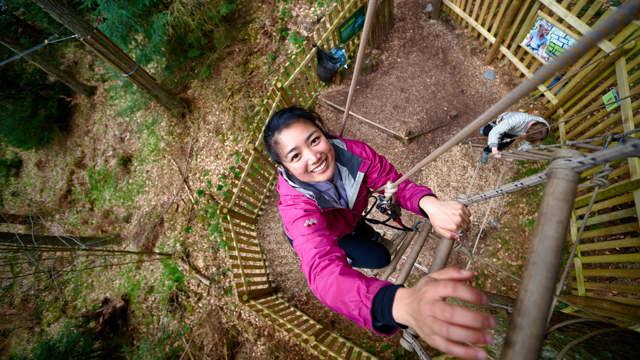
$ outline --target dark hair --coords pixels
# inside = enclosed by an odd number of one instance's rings
[[[549,130],[546,124],[540,122],[536,122],[530,126],[526,133],[525,138],[528,141],[533,142],[540,141],[547,137]]]
[[[265,127],[263,135],[263,141],[267,152],[272,160],[281,165],[281,160],[277,151],[275,138],[281,131],[295,123],[302,122],[306,122],[318,128],[326,138],[334,138],[327,129],[320,115],[313,111],[302,108],[300,107],[293,106],[279,110],[268,121]]]

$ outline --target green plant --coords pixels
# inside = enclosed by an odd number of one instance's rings
[[[15,151],[3,156],[0,152],[0,184],[7,184],[12,177],[18,176],[22,167],[22,160]]]
[[[32,360],[59,360],[77,358],[87,358],[94,354],[94,341],[92,337],[78,329],[76,324],[67,321],[63,326],[56,334],[46,336],[37,341],[30,353],[23,351],[19,354],[11,354],[8,359],[23,360],[29,359]]]
[[[294,31],[289,33],[288,39],[295,47],[299,49],[303,46],[305,39],[306,38],[299,33],[300,32]]]
[[[4,66],[2,70],[2,84],[0,91],[0,141],[17,148],[26,149],[40,148],[49,144],[55,136],[66,129],[70,112],[70,104],[68,100],[72,93],[70,89],[60,82],[50,82],[44,72],[28,63],[21,61],[17,61]],[[7,58],[14,54],[0,46],[0,58]]]
[[[99,209],[109,206],[116,205],[126,206],[131,204],[144,188],[144,181],[139,179],[133,180],[127,178],[119,182],[116,172],[104,166],[90,167],[87,171],[87,189],[83,192],[78,187],[74,188],[74,194],[77,200],[84,200],[89,202],[95,207]]]
[[[117,2],[106,0],[81,0],[83,9],[99,21],[98,27],[118,45],[133,56],[137,62],[144,66],[152,65],[163,70],[164,75],[172,76],[178,72],[189,75],[195,67],[194,60],[222,49],[230,43],[234,33],[230,23],[237,6],[238,0],[179,0],[170,2],[159,0],[138,1],[130,0],[122,0]]]

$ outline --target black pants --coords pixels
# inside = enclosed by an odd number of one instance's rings
[[[501,151],[509,146],[515,141],[516,135],[505,133],[498,140],[498,150]],[[482,127],[480,131],[482,135],[488,137],[490,132],[496,125],[492,122]],[[491,147],[487,146],[482,151],[486,153],[491,153],[492,151]]]
[[[379,241],[381,235],[362,219],[351,234],[346,235],[338,240],[338,244],[345,252],[353,267],[373,269],[383,268],[389,264],[391,260],[391,256],[388,249]]]
[[[357,225],[355,230],[351,233],[344,236],[338,240],[338,244],[345,252],[350,263],[353,267],[373,269],[378,269],[386,266],[391,262],[391,257],[388,249],[379,241],[381,235],[362,219]],[[288,241],[292,245],[292,239],[287,236]]]

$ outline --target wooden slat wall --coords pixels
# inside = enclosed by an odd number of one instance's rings
[[[288,333],[292,339],[299,342],[320,357],[355,359],[373,359],[372,355],[324,327],[281,298],[270,282],[268,268],[257,233],[256,226],[266,201],[272,192],[277,178],[275,169],[267,154],[261,141],[261,135],[268,118],[279,109],[295,104],[307,107],[313,106],[324,85],[318,79],[316,73],[316,49],[310,46],[315,43],[328,50],[338,45],[337,28],[359,8],[367,4],[366,0],[336,1],[317,27],[312,36],[298,51],[291,55],[291,60],[255,112],[256,120],[251,130],[251,137],[241,153],[237,171],[226,174],[233,189],[231,194],[219,208],[223,237],[228,245],[227,255],[233,275],[234,288],[239,300],[276,327]],[[393,0],[383,0],[378,5],[370,39],[372,45],[379,44],[391,27],[393,8]],[[342,44],[346,49],[348,61],[352,61],[358,47],[359,37],[355,36],[346,44]]]
[[[553,123],[560,141],[581,140],[634,129],[640,119],[635,114],[640,105],[640,24],[634,22],[607,41],[602,42],[565,72],[566,81],[561,79],[558,85],[551,86],[551,80],[538,88],[548,108],[545,117]],[[569,291],[586,299],[597,298],[628,305],[640,306],[640,273],[637,269],[640,262],[639,230],[638,226],[640,205],[640,166],[637,157],[612,165],[613,171],[608,175],[609,187],[600,190],[589,221],[582,238],[575,263],[574,280],[570,282]],[[521,45],[537,17],[542,16],[577,39],[589,31],[592,26],[612,12],[604,0],[586,1],[522,0],[511,27],[504,29],[506,34],[499,50],[497,61],[509,60],[516,75],[529,77],[543,64],[541,59]],[[444,0],[444,9],[457,23],[470,30],[488,47],[492,45],[499,34],[501,15],[513,1],[505,1],[497,8],[492,0]],[[574,242],[591,195],[592,188],[580,192],[576,200],[571,229],[571,238]],[[604,110],[602,96],[614,87],[622,100],[618,108],[611,111]],[[581,174],[586,183],[599,168]],[[606,311],[593,308],[590,313],[605,317]],[[609,317],[625,323],[618,313],[612,312]]]

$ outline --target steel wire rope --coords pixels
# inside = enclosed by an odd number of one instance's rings
[[[608,186],[608,176],[611,172],[611,168],[609,162],[606,162],[601,170],[592,177],[591,181],[595,186],[590,199],[586,212],[583,216],[580,227],[564,268],[554,294],[553,300],[550,306],[546,323],[549,325],[554,308],[557,303],[560,293],[563,289],[568,273],[569,269],[581,240],[581,238],[589,218],[599,190]],[[608,148],[611,138],[610,136],[605,142],[603,149]]]
[[[161,257],[156,258],[126,262],[118,263],[112,263],[83,268],[79,269],[67,270],[63,270],[63,273],[79,272],[89,270],[100,268],[104,268],[108,267],[125,265],[130,264],[143,263],[157,261],[164,259]],[[0,277],[0,280],[8,280],[30,276],[35,275],[44,274],[48,274],[48,271],[42,271],[38,272],[34,272],[27,274],[23,274],[16,276],[4,277]]]
[[[630,331],[629,329],[616,327],[609,327],[611,328],[600,329],[592,332],[572,341],[565,346],[559,353],[556,357],[556,360],[560,360],[564,359],[568,351],[574,346],[582,342],[598,335],[610,332],[623,331]]]
[[[48,45],[55,44],[69,40],[69,39],[78,38],[78,34],[74,34],[63,38],[52,40],[46,39],[41,43],[28,49],[0,62],[0,67],[22,58],[23,57],[32,53]],[[53,34],[50,38],[57,35],[58,34]]]
[[[483,233],[485,227],[488,220],[489,215],[493,209],[493,199],[491,199],[488,204],[479,230],[477,234],[465,268],[465,271],[469,269],[473,261],[479,240]],[[501,167],[501,170],[495,182],[496,186],[497,186],[502,182],[502,178],[506,170],[506,167]]]

